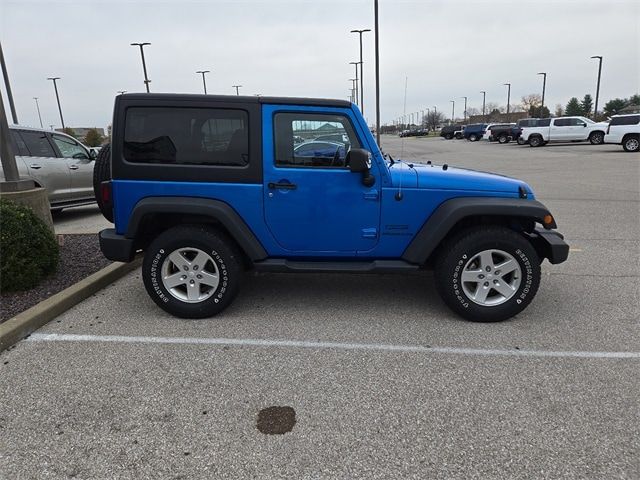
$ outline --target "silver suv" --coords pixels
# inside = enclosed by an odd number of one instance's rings
[[[39,129],[17,126],[10,126],[12,144],[20,177],[33,179],[37,185],[46,189],[52,211],[57,212],[64,208],[94,203],[96,201],[93,188],[93,170],[95,154],[72,137],[62,133]],[[0,170],[0,180],[5,178]]]

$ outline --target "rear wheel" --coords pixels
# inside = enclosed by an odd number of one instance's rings
[[[541,136],[533,136],[529,138],[529,145],[532,147],[538,147],[544,144],[543,143]]]
[[[104,217],[109,221],[113,223],[113,211],[105,207],[100,190],[100,186],[103,181],[107,181],[111,179],[110,158],[110,145],[107,145],[101,148],[95,161],[93,173],[93,184],[94,194],[99,208]]]
[[[498,137],[498,141],[500,144],[504,144],[509,142],[510,141],[508,136],[503,134],[502,134]]]
[[[533,299],[538,289],[540,281],[540,260],[534,248],[524,237],[505,227],[496,226],[466,230],[455,237],[442,249],[443,254],[437,259],[435,271],[437,289],[445,303],[454,311],[467,320],[479,322],[493,322],[505,320],[521,312]]]
[[[471,134],[469,137],[469,141],[474,142],[478,140],[478,136],[474,134]]]
[[[522,137],[518,137],[517,142],[518,145],[524,145],[526,142],[525,141]]]
[[[629,135],[623,139],[622,143],[624,151],[629,152],[636,152],[640,151],[640,136],[636,135]]]
[[[170,314],[184,318],[201,318],[213,316],[223,311],[232,301],[238,291],[242,273],[242,263],[241,254],[231,239],[221,232],[202,225],[186,225],[174,227],[164,232],[155,239],[146,251],[142,268],[143,281],[148,293],[155,303]]]
[[[453,134],[448,134],[445,136],[445,140],[446,139],[450,140],[453,139]]]
[[[595,131],[597,132],[592,132],[589,137],[589,140],[591,144],[595,145],[599,145],[604,143],[604,134],[603,132]]]

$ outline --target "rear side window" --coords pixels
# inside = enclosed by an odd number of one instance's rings
[[[18,132],[14,130],[10,130],[12,140],[12,144],[15,150],[13,155],[26,156],[30,156],[29,152],[24,141]]]
[[[563,127],[572,125],[571,124],[571,119],[558,119],[554,120],[554,126],[559,127]]]
[[[23,140],[29,152],[30,156],[39,157],[57,157],[57,156],[45,133],[34,131],[21,131],[19,133]]]
[[[550,126],[551,119],[547,118],[548,119],[541,119],[537,121],[536,126],[539,127],[545,127]]]
[[[123,153],[126,161],[134,163],[215,165],[243,167],[249,164],[248,114],[245,110],[202,108],[174,107],[133,107],[128,109],[126,115]]]
[[[620,125],[635,125],[640,123],[640,115],[629,115],[631,116],[617,117],[612,117],[610,123],[611,126]]]

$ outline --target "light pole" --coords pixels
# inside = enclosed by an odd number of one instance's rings
[[[241,86],[243,85],[233,85],[232,87],[236,89],[236,95],[239,96],[239,88],[243,87]]]
[[[4,81],[13,122],[14,124],[18,124],[18,119],[15,107],[11,88],[8,73],[5,62],[1,44],[0,45],[0,66],[2,70]]]
[[[360,109],[362,114],[364,114],[363,99],[363,54],[362,35],[363,33],[372,31],[369,29],[354,29],[349,33],[359,33],[360,57],[360,62],[359,60],[360,66]]]
[[[466,125],[467,109],[467,98],[465,95],[464,97],[460,97],[460,98],[464,98],[465,102],[464,109],[463,117],[464,115],[464,122]]]
[[[354,65],[355,71],[355,80],[356,82],[354,87],[355,93],[355,104],[360,107],[362,113],[362,107],[359,103],[358,94],[358,80],[359,76],[358,71],[358,66],[359,62],[350,62],[348,63]]]
[[[595,59],[595,58],[599,59],[598,77],[597,84],[594,113],[594,121],[597,117],[598,102],[599,96],[600,85],[601,73],[603,56],[593,56],[590,58]]]
[[[62,128],[64,129],[65,127],[63,116],[60,103],[58,91],[56,81],[61,78],[59,77],[48,77],[47,80],[52,80],[53,82],[55,92],[61,121]]]
[[[452,103],[452,112],[451,123],[454,123],[455,104],[455,101],[453,100],[449,101]]]
[[[481,91],[479,92],[483,94],[483,106],[482,108],[483,122],[487,123],[486,122],[485,112],[486,96],[486,91]]]
[[[207,70],[205,71],[198,71],[195,73],[203,75],[202,76],[204,91],[205,96],[207,94],[206,83],[205,74],[211,72]]]
[[[116,92],[121,95],[122,95],[128,91],[125,90],[121,90]]]
[[[507,122],[509,122],[510,118],[510,92],[511,84],[509,83],[505,83],[504,85],[508,86],[508,91],[507,110],[507,114],[506,112],[507,118]]]
[[[141,55],[144,75],[145,80],[144,81],[146,88],[147,93],[150,93],[149,84],[151,82],[148,78],[144,53],[143,47],[152,44],[148,42],[144,42],[142,43],[132,43],[129,45],[134,46],[139,46]]]
[[[357,106],[357,100],[358,102],[357,95],[357,84],[358,80],[357,78],[353,78],[348,80],[352,82],[352,89],[351,87],[352,97],[352,103],[356,103]]]
[[[542,117],[543,116],[544,108],[545,92],[546,88],[546,79],[547,73],[545,72],[539,72],[538,75],[543,75],[543,81],[542,96],[540,113],[540,117]]]
[[[376,95],[376,139],[379,147],[381,146],[380,141],[380,109],[379,86],[379,33],[378,10],[378,0],[374,0],[374,17],[375,39],[375,73]]]
[[[38,97],[33,97],[35,101],[39,118],[39,123],[40,121],[41,128],[43,128],[43,125],[40,111],[38,101]]]

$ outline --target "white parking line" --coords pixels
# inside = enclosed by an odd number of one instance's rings
[[[131,336],[60,334],[53,333],[49,334],[35,333],[25,340],[32,342],[90,342],[113,343],[166,344],[193,345],[212,345],[301,348],[349,350],[363,350],[391,352],[435,353],[461,355],[566,358],[585,358],[594,359],[598,358],[617,359],[640,359],[640,352],[577,351],[522,350],[518,349],[485,349],[402,345],[320,342],[289,340],[244,339],[218,338],[166,337]]]

